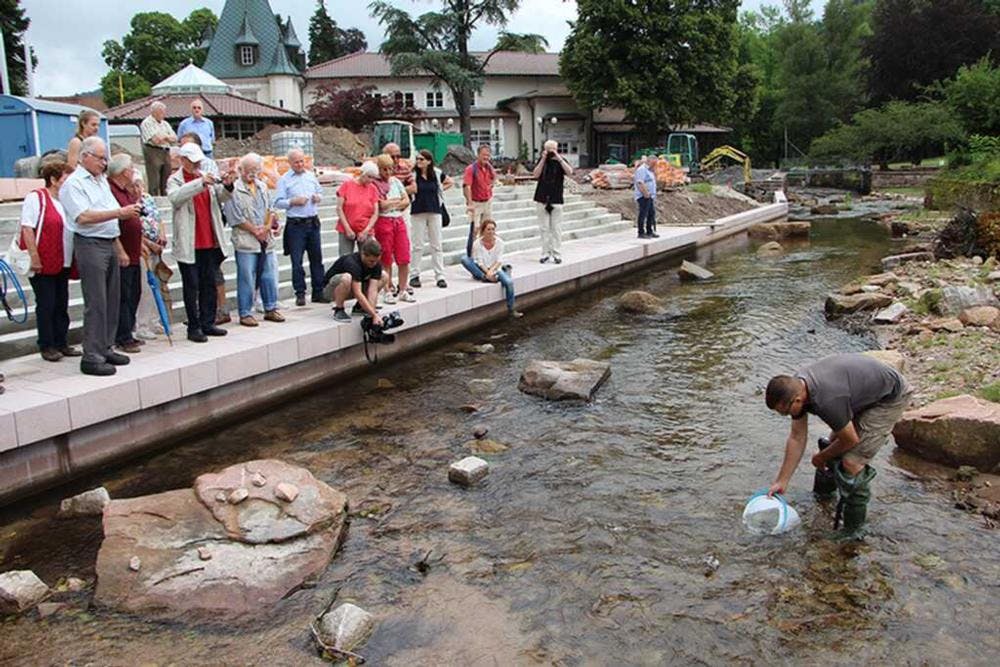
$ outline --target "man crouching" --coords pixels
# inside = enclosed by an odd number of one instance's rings
[[[339,322],[351,322],[351,316],[345,311],[345,301],[352,298],[356,300],[355,311],[363,312],[371,316],[374,326],[382,326],[382,321],[376,309],[378,292],[388,284],[389,276],[383,270],[380,261],[382,252],[380,244],[374,238],[369,238],[361,244],[360,251],[342,256],[336,260],[325,276],[333,291],[334,319]]]
[[[912,389],[904,377],[894,369],[865,354],[853,353],[828,356],[800,370],[795,376],[779,375],[769,381],[765,396],[767,408],[793,418],[783,461],[776,479],[769,489],[769,494],[784,492],[805,451],[808,424],[807,413],[815,414],[831,428],[830,444],[812,456],[812,465],[821,470],[829,466],[834,472],[839,497],[838,516],[843,512],[844,535],[851,538],[859,537],[866,518],[867,506],[871,496],[870,483],[877,473],[869,463],[885,442],[910,401]]]

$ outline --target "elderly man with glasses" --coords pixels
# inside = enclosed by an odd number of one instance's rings
[[[141,207],[138,203],[121,207],[113,195],[105,175],[108,161],[106,144],[98,137],[88,137],[82,143],[79,164],[60,189],[60,201],[65,210],[67,228],[74,233],[74,252],[80,276],[84,302],[84,354],[81,361],[81,373],[93,375],[114,375],[118,365],[128,365],[129,357],[113,350],[118,325],[120,294],[120,268],[129,265],[130,259],[120,241],[119,221],[138,216]]]
[[[202,100],[194,99],[190,106],[192,115],[182,120],[178,127],[177,135],[181,136],[191,133],[197,134],[201,140],[200,146],[204,155],[211,159],[213,155],[213,149],[216,139],[213,121],[203,116],[204,106]]]
[[[140,125],[141,138],[150,194],[154,196],[161,196],[166,194],[166,182],[171,172],[170,153],[170,148],[177,141],[177,137],[170,125],[165,119],[166,113],[166,107],[162,102],[156,101],[150,106],[150,115],[145,118]]]

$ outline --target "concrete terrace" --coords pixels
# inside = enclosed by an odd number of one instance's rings
[[[287,323],[263,323],[254,329],[228,324],[229,335],[202,345],[186,341],[178,316],[173,348],[164,339],[150,342],[111,378],[82,376],[75,359],[50,364],[34,354],[2,361],[6,392],[0,398],[0,504],[156,446],[161,446],[253,409],[367,367],[358,316],[351,325],[333,322],[329,305],[312,304],[286,308]],[[585,237],[563,241],[564,261],[561,265],[537,263],[537,244],[528,234],[507,258],[513,267],[519,309],[529,309],[673,254],[739,233],[752,224],[783,218],[788,208],[780,192],[775,203],[696,227],[659,227],[660,239],[638,240],[630,223],[618,220]],[[405,323],[392,346],[380,346],[379,355],[387,361],[506,315],[501,286],[475,282],[459,265],[447,265],[448,289],[427,286],[417,291],[418,303],[397,305]],[[451,235],[464,239],[464,217],[456,216]],[[522,193],[510,191],[507,201],[516,202]],[[326,256],[335,254],[327,244]]]

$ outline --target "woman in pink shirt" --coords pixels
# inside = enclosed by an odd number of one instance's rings
[[[368,161],[362,165],[360,174],[354,179],[344,182],[337,191],[339,220],[337,226],[339,234],[338,247],[340,257],[353,253],[372,232],[378,218],[378,203],[380,196],[379,191],[375,183],[379,176],[379,170],[374,162]]]

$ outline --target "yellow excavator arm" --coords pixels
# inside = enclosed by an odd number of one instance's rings
[[[749,186],[752,180],[751,163],[749,156],[734,147],[727,145],[723,145],[710,152],[700,163],[700,168],[702,172],[709,172],[713,171],[720,166],[720,161],[724,158],[728,158],[743,165],[744,184]]]

